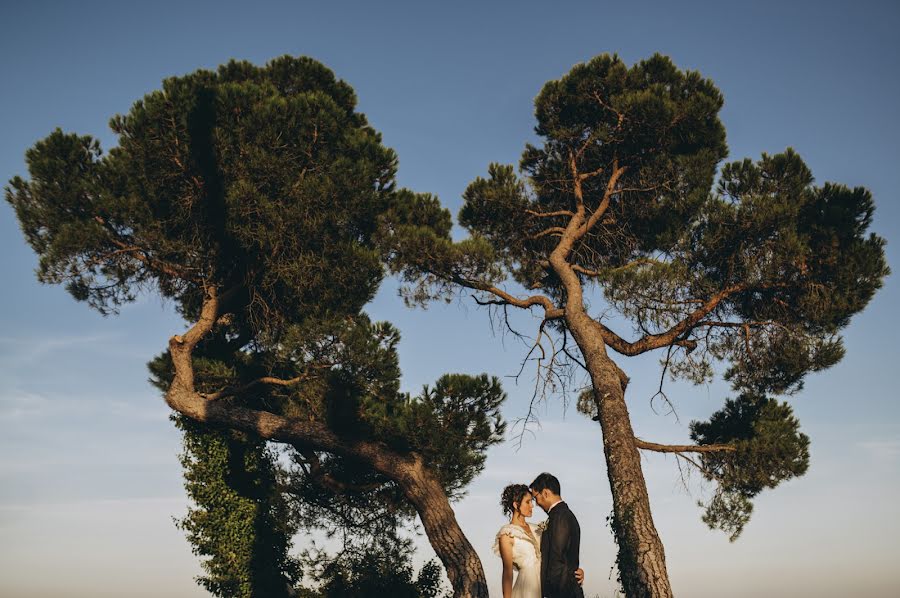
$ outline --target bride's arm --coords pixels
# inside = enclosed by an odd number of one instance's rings
[[[513,576],[513,537],[506,535],[502,535],[499,539],[499,548],[503,566],[502,581],[502,592],[503,598],[510,598],[512,594]]]

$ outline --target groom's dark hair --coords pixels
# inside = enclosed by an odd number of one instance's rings
[[[557,478],[550,473],[544,472],[537,476],[533,482],[530,485],[531,490],[540,493],[545,489],[549,489],[553,493],[557,495],[561,495],[560,484]]]

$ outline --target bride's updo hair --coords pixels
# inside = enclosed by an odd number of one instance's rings
[[[519,505],[522,500],[529,491],[528,485],[520,484],[511,484],[504,488],[501,497],[501,504],[504,514],[511,516],[515,510],[515,506]]]

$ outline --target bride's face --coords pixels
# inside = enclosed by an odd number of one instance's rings
[[[526,518],[530,517],[533,513],[533,499],[530,494],[526,494],[522,499],[519,504],[518,509],[522,516]]]

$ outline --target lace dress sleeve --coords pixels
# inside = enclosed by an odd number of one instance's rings
[[[500,528],[495,537],[492,549],[495,555],[500,556],[500,551],[499,542],[501,537],[504,536],[515,538],[517,537],[515,529],[513,525],[507,524]]]

